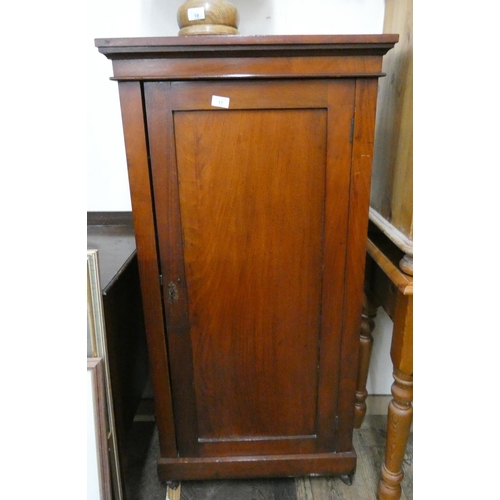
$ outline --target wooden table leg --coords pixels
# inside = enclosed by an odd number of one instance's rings
[[[375,325],[374,321],[377,313],[377,305],[365,294],[362,313],[362,319],[360,331],[360,341],[359,354],[358,373],[355,406],[354,428],[360,428],[366,413],[366,401],[368,394],[366,388],[373,341],[372,333],[374,329]]]
[[[402,465],[412,422],[412,415],[413,383],[412,376],[398,371],[394,373],[395,382],[392,387],[393,400],[389,403],[385,462],[382,467],[381,478],[379,485],[379,500],[398,500],[401,496],[401,488],[400,484],[403,479]]]
[[[389,403],[385,462],[382,468],[379,486],[379,500],[398,500],[401,496],[401,484],[403,477],[402,464],[411,427],[413,411],[412,405],[413,397],[413,296],[405,296],[400,294],[397,299],[394,314],[394,326],[391,356],[394,367],[394,383],[391,390],[394,399]]]

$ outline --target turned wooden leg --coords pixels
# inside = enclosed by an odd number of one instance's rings
[[[391,390],[394,399],[389,403],[385,462],[382,467],[381,478],[379,485],[379,500],[398,500],[401,496],[401,488],[400,484],[403,478],[402,465],[411,426],[413,410],[412,406],[413,394],[413,376],[404,373],[395,369],[394,376],[395,381]]]
[[[354,428],[360,428],[366,413],[366,404],[367,394],[366,385],[368,376],[370,360],[373,342],[373,338],[372,333],[375,326],[374,320],[377,313],[377,306],[365,296],[364,299],[360,332],[360,340],[358,370],[355,407]]]

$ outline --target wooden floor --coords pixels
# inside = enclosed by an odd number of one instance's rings
[[[381,415],[367,415],[361,429],[354,432],[354,445],[358,456],[357,469],[351,486],[345,485],[338,477],[288,478],[269,480],[220,481],[207,481],[185,482],[181,484],[180,500],[375,500],[380,470],[384,456],[386,430],[386,417]],[[156,466],[155,461],[158,454],[158,444],[157,433],[154,422],[135,422],[129,450],[130,459],[126,476],[126,500],[165,500],[167,494],[165,485],[161,484],[156,477]],[[403,492],[401,500],[412,500],[413,476],[412,472],[413,454],[413,442],[411,434],[404,461],[405,477],[402,484]]]

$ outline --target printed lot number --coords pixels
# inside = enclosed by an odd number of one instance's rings
[[[212,98],[211,105],[215,107],[225,108],[229,108],[230,98],[226,97],[219,96],[213,95]]]
[[[205,11],[204,7],[199,7],[195,8],[190,8],[187,10],[188,16],[188,20],[190,21],[201,20],[205,19]]]

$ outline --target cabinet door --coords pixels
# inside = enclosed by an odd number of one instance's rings
[[[180,456],[224,456],[311,453],[335,451],[341,338],[344,297],[351,148],[351,123],[354,113],[354,80],[316,81],[204,82],[145,82],[145,95],[167,339],[178,451]]]

